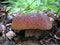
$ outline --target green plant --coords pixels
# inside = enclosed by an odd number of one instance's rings
[[[6,10],[7,10],[7,11],[11,9],[11,11],[15,12],[19,12],[28,13],[32,11],[39,11],[37,10],[41,11],[49,9],[54,10],[54,11],[59,13],[60,15],[60,0],[8,0],[6,1],[10,2],[10,6],[8,6]]]

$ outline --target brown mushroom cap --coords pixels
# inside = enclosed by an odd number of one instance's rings
[[[12,20],[12,25],[11,25],[13,30],[18,30],[31,29],[35,29],[48,30],[52,28],[52,21],[51,23],[48,17],[49,16],[44,15],[46,14],[40,13],[33,13],[31,14],[24,14],[14,17],[13,22]]]

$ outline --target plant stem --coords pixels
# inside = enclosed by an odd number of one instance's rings
[[[60,7],[57,12],[57,15],[58,13],[60,9]]]

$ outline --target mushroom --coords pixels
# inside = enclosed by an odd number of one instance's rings
[[[52,28],[52,22],[49,20],[48,16],[46,14],[42,13],[21,14],[21,15],[19,15],[13,18],[11,26],[14,31],[18,30],[17,31],[27,30],[25,32],[26,35],[24,35],[28,37],[29,35],[32,36],[35,35],[36,37],[39,37],[37,35],[41,33],[38,33],[40,31],[42,30],[43,31],[43,30],[50,30]],[[38,30],[38,31],[37,31]],[[37,33],[38,33],[38,34]]]

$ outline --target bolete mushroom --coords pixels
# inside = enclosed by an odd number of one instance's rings
[[[38,32],[40,31],[43,30],[41,31],[46,30],[50,30],[52,27],[52,23],[49,18],[46,14],[47,13],[43,14],[45,13],[33,13],[29,14],[22,14],[15,17],[14,18],[12,21],[12,22],[11,26],[14,31],[18,30],[16,31],[26,30],[25,35],[25,37],[28,37],[36,35],[34,36],[38,38],[38,36],[41,36],[39,34],[42,32]],[[38,34],[37,34],[37,33],[38,33]]]

